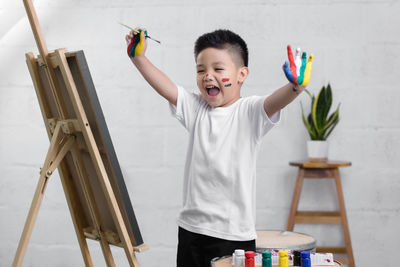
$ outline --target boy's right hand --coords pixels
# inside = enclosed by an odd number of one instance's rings
[[[142,56],[144,55],[147,47],[147,42],[146,37],[147,39],[147,33],[146,29],[136,28],[134,29],[140,32],[139,34],[135,31],[134,30],[130,31],[130,34],[125,37],[127,44],[127,53],[129,57],[133,60],[135,57]]]

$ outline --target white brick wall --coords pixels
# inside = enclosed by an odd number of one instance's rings
[[[400,206],[400,168],[396,165],[400,158],[400,95],[398,83],[400,68],[399,1],[379,0],[324,1],[316,0],[285,1],[237,0],[191,2],[179,0],[117,1],[95,0],[53,1],[35,0],[35,5],[49,50],[65,47],[70,51],[84,50],[130,194],[143,237],[150,250],[137,255],[142,266],[175,266],[177,231],[175,220],[181,204],[182,176],[187,142],[185,129],[169,115],[168,103],[156,94],[135,69],[126,55],[124,35],[128,32],[116,22],[147,27],[150,35],[162,41],[162,46],[149,40],[148,57],[174,81],[196,92],[193,44],[199,35],[217,28],[228,28],[240,34],[247,42],[250,52],[250,75],[243,90],[243,96],[270,93],[286,82],[280,67],[286,58],[285,46],[289,43],[304,48],[315,55],[310,90],[315,92],[329,81],[333,87],[334,107],[341,101],[341,121],[330,138],[330,159],[352,160],[353,166],[341,170],[343,187],[355,258],[357,266],[398,266]],[[0,0],[0,267],[10,267],[33,195],[41,166],[48,148],[48,142],[34,88],[25,63],[25,53],[37,50],[22,1]],[[304,93],[286,108],[282,124],[269,133],[263,142],[258,161],[257,228],[285,229],[297,169],[288,166],[288,161],[305,158],[305,141],[309,139],[301,120],[300,100],[308,107],[309,97]],[[24,266],[84,266],[59,178],[57,174],[51,178],[24,261]],[[300,207],[304,209],[337,209],[332,181],[307,181],[304,186]],[[343,244],[341,227],[296,225],[296,231],[312,233],[321,245]],[[104,266],[104,259],[97,243],[88,241],[95,266]],[[128,266],[122,249],[112,248],[118,266]]]

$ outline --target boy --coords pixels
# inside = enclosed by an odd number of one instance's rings
[[[143,29],[136,28],[139,32],[132,31],[125,37],[128,45],[127,51],[133,63],[150,85],[162,96],[169,101],[171,112],[189,132],[189,140],[184,175],[183,207],[177,221],[179,227],[177,261],[177,267],[201,267],[210,266],[210,261],[215,257],[230,255],[236,249],[255,250],[255,199],[256,157],[262,137],[275,125],[280,121],[281,109],[294,100],[305,88],[299,84],[307,85],[309,78],[310,64],[307,83],[297,82],[297,77],[304,79],[305,63],[301,70],[302,74],[297,73],[293,57],[289,51],[290,67],[285,63],[284,69],[286,76],[291,82],[282,87],[269,96],[256,96],[241,98],[240,89],[249,74],[247,45],[240,36],[228,30],[219,30],[200,36],[195,44],[195,59],[197,71],[197,85],[201,94],[188,93],[183,87],[174,84],[168,77],[154,66],[145,56],[147,32]]]

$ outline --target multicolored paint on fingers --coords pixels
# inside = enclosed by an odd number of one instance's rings
[[[313,55],[312,53],[309,57],[305,70],[303,83],[300,85],[304,86],[308,85],[310,79],[312,63],[313,61]]]
[[[293,78],[293,82],[296,86],[297,84],[297,71],[296,64],[295,64],[293,55],[291,46],[289,45],[288,44],[287,49],[288,57],[290,66],[290,70],[292,74]]]
[[[302,57],[300,71],[299,70],[300,75],[297,78],[297,82],[299,85],[303,85],[302,84],[304,80],[304,74],[306,66],[306,60],[307,60],[306,56],[306,52],[303,52]]]
[[[291,47],[288,44],[287,49],[289,62],[286,60],[282,68],[288,81],[296,85],[306,86],[309,83],[313,58],[313,54],[311,54],[307,62],[307,56],[306,52],[303,52],[300,61],[300,55],[297,53],[300,53],[300,48],[296,48],[296,57],[294,60]]]
[[[144,46],[144,40],[147,36],[147,32],[146,30],[144,31],[140,29],[139,28],[139,33],[133,36],[127,48],[128,57],[133,58],[142,54]]]
[[[286,77],[289,81],[289,82],[294,83],[293,80],[293,76],[291,70],[290,70],[288,61],[285,61],[284,65],[282,66],[284,67],[282,67]]]
[[[298,47],[296,50],[295,57],[295,61],[296,67],[297,65],[296,72],[297,76],[301,75],[300,74],[300,68],[298,68],[299,65],[300,67],[302,62],[301,55],[301,49]]]

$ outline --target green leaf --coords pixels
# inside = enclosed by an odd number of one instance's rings
[[[302,116],[303,122],[307,129],[311,139],[313,139],[313,132],[312,125],[310,125],[310,124],[306,119],[304,115],[304,113],[303,108],[301,103],[300,102],[302,111]]]
[[[326,131],[336,119],[339,115],[339,112],[340,102],[335,112],[331,114],[326,123],[323,129],[323,131]]]
[[[312,114],[310,113],[307,118],[308,121],[310,125],[313,125]]]
[[[302,116],[303,122],[307,129],[309,134],[310,134],[311,139],[312,137],[312,133],[311,135],[312,130],[311,127],[307,121],[304,116],[304,114],[302,114]]]
[[[328,86],[326,88],[324,96],[325,96],[324,106],[321,112],[321,114],[322,120],[324,124],[327,122],[327,118],[329,111],[331,107],[332,101],[332,91],[329,83]]]
[[[315,99],[313,104],[312,107],[312,113],[311,111],[312,118],[315,128],[317,135],[318,135],[320,131],[319,127],[318,118],[318,108],[317,108],[319,100],[321,96],[321,94],[325,89],[325,87],[323,87]]]
[[[339,121],[339,116],[337,116],[335,120],[332,125],[332,126],[328,131],[325,137],[324,137],[325,139],[323,140],[326,140],[338,123]]]
[[[308,94],[312,101],[312,95],[305,87],[304,91]]]
[[[318,101],[316,105],[317,128],[319,129],[320,133],[321,132],[326,120],[326,113],[327,101],[327,97],[328,91],[326,87],[323,87],[319,94]]]

